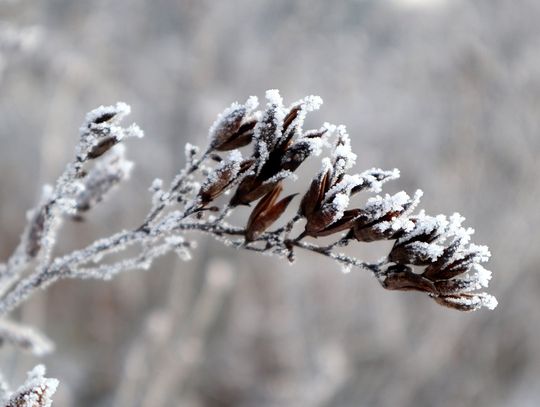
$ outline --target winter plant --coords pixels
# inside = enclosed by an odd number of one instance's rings
[[[259,111],[257,97],[250,97],[245,104],[234,103],[220,114],[209,130],[208,145],[202,150],[190,144],[185,147],[187,163],[167,187],[157,178],[151,186],[151,207],[145,219],[135,227],[96,241],[84,248],[63,255],[53,256],[57,235],[63,222],[79,218],[102,201],[114,187],[128,178],[133,164],[125,158],[125,140],[144,136],[136,123],[123,128],[121,122],[130,112],[130,107],[124,103],[98,108],[88,113],[81,128],[75,156],[53,186],[44,186],[40,202],[28,215],[28,223],[18,246],[6,263],[0,265],[0,314],[5,318],[38,290],[64,278],[86,278],[109,279],[120,272],[136,269],[148,269],[156,258],[174,250],[182,259],[189,260],[194,244],[190,231],[211,235],[230,247],[274,255],[292,263],[300,250],[332,258],[348,272],[353,268],[366,270],[373,274],[383,287],[390,290],[410,290],[424,292],[439,304],[461,311],[473,311],[485,307],[493,310],[498,303],[494,297],[479,290],[487,286],[492,274],[481,265],[490,258],[488,248],[470,242],[474,230],[462,226],[464,219],[460,214],[429,216],[423,210],[416,212],[422,192],[376,195],[356,207],[350,199],[361,192],[380,193],[384,183],[399,178],[399,171],[374,168],[356,174],[350,173],[356,161],[345,126],[326,124],[317,129],[303,130],[306,113],[319,109],[322,99],[312,95],[285,107],[278,91],[269,89],[266,93],[267,105]],[[56,389],[56,380],[43,378],[43,368],[37,367],[30,375],[27,383],[13,394],[4,389],[5,405],[50,405],[50,394]],[[39,356],[53,348],[50,341],[26,327],[4,320],[0,325],[0,335],[2,340],[30,350]],[[342,253],[342,248],[375,241],[393,241],[392,249],[377,262],[370,263]],[[296,179],[295,172],[306,159],[323,155],[320,169],[307,184],[296,182],[298,193],[281,197],[285,184]],[[241,224],[232,225],[229,216],[240,206],[252,207],[249,217]],[[20,402],[21,398],[32,398],[34,404]]]

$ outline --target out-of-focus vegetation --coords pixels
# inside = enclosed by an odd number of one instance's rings
[[[185,264],[171,257],[157,263],[151,271],[124,275],[111,282],[62,282],[30,301],[21,312],[21,319],[44,329],[57,345],[57,352],[44,360],[51,376],[62,380],[54,401],[60,405],[229,406],[317,405],[326,406],[536,406],[540,401],[540,340],[539,225],[540,83],[540,4],[537,0],[425,1],[234,1],[230,2],[118,0],[114,2],[53,0],[45,2],[17,1],[0,3],[0,20],[23,27],[39,26],[40,40],[31,52],[8,52],[0,84],[0,257],[5,258],[15,246],[25,221],[25,211],[37,200],[42,183],[54,181],[72,154],[82,117],[92,107],[121,100],[131,103],[134,118],[145,130],[147,138],[129,147],[136,166],[131,179],[83,223],[70,225],[60,237],[63,250],[75,249],[117,229],[131,227],[148,211],[150,196],[147,190],[154,177],[169,178],[184,164],[184,142],[202,143],[217,112],[234,100],[278,87],[287,101],[312,93],[321,95],[326,102],[315,118],[348,125],[360,170],[374,166],[401,169],[402,179],[389,188],[426,191],[422,204],[431,214],[459,210],[477,230],[475,240],[491,247],[492,290],[499,300],[498,309],[466,315],[441,308],[422,295],[383,291],[370,274],[358,271],[343,276],[333,262],[301,254],[293,268],[278,260],[235,251],[202,239],[193,261]],[[4,374],[18,380],[36,362],[4,346],[0,353]],[[386,249],[370,244],[355,255],[374,260]]]

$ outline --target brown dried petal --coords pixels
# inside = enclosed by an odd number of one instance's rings
[[[459,271],[459,267],[456,267],[459,261],[449,264],[450,260],[461,246],[461,240],[456,240],[449,245],[449,246],[445,248],[441,256],[432,264],[428,266],[424,272],[424,276],[431,279],[446,279],[451,278],[460,274],[467,270]],[[452,272],[452,268],[454,269]]]
[[[198,195],[202,205],[205,206],[211,202],[224,192],[236,179],[250,168],[254,161],[252,160],[245,160],[240,163],[240,167],[238,170],[233,164],[229,165],[226,165],[216,170],[212,177],[212,182],[207,182],[202,185]]]
[[[212,136],[211,147],[218,150],[224,143],[229,142],[231,138],[239,129],[243,119],[247,112],[245,106],[239,106],[232,110],[222,117],[214,126]]]
[[[87,155],[89,159],[94,159],[99,157],[102,155],[114,146],[114,145],[118,143],[117,139],[113,137],[107,137],[101,140],[94,146],[92,148]]]
[[[311,152],[311,146],[309,142],[303,141],[299,141],[290,147],[285,153],[282,157],[281,162],[281,170],[288,170],[294,172],[302,163],[302,162],[308,158]]]
[[[414,248],[414,246],[407,244],[395,244],[390,253],[388,257],[391,262],[403,264],[408,264],[420,266],[426,266],[432,263],[431,258],[418,250]]]
[[[316,237],[329,226],[334,223],[336,216],[336,210],[333,204],[327,204],[319,210],[314,213],[308,218],[305,227],[305,234]]]
[[[287,114],[284,119],[283,126],[283,133],[285,134],[292,123],[298,116],[299,113],[302,109],[302,104],[298,104],[298,105],[293,106],[289,112]]]
[[[316,232],[316,237],[320,237],[327,236],[344,231],[351,228],[355,222],[355,221],[362,213],[362,209],[353,209],[351,210],[346,210],[341,218],[327,227],[323,230]]]
[[[331,171],[329,168],[325,173],[321,174],[317,178],[313,179],[309,189],[304,196],[301,202],[300,209],[300,214],[306,218],[310,218],[316,210],[320,208],[325,194],[329,188],[330,181],[331,175]]]
[[[324,128],[324,127],[320,129],[315,129],[309,130],[304,132],[303,137],[306,138],[319,138],[323,136],[324,134],[328,132],[328,128]]]
[[[272,190],[282,179],[277,179],[272,182],[266,182],[262,181],[256,176],[248,176],[242,180],[230,202],[230,206],[247,205],[260,198]]]
[[[455,295],[433,296],[433,298],[438,304],[454,309],[467,312],[471,311],[475,311],[481,308],[483,304],[479,295],[475,294],[461,294],[459,295]]]
[[[436,292],[436,288],[432,282],[413,272],[410,267],[399,265],[391,266],[387,271],[387,275],[385,279],[382,283],[383,287],[390,290],[417,291],[428,292],[432,293]]]
[[[353,234],[356,240],[364,242],[370,242],[382,240],[387,240],[392,238],[392,230],[383,231],[377,228],[371,227],[353,227]]]
[[[277,131],[281,124],[278,121],[276,117],[278,106],[273,104],[268,107],[264,113],[262,119],[257,124],[255,128],[255,133],[257,136],[257,143],[255,149],[255,154],[257,158],[259,158],[264,155],[261,150],[261,143],[264,143],[268,152],[272,151],[277,141]]]
[[[277,199],[282,190],[282,186],[279,184],[273,188],[273,190],[266,194],[255,207],[250,216],[246,228],[246,241],[252,241],[256,239],[283,214],[289,204],[296,194],[290,195],[280,201],[276,204]]]
[[[237,131],[233,134],[225,141],[221,144],[214,148],[218,151],[229,151],[234,149],[243,147],[251,143],[254,133],[254,129],[257,122],[257,119],[254,117],[244,122]]]
[[[430,266],[426,268],[425,273],[426,277],[434,279],[449,279],[469,271],[469,270],[474,262],[474,254],[470,254],[461,259],[455,261],[449,265],[443,268],[437,268],[437,266]]]
[[[96,118],[91,122],[95,124],[100,124],[110,120],[116,116],[118,112],[114,111],[115,112],[106,112]]]
[[[473,291],[479,288],[477,280],[468,278],[470,279],[461,279],[439,280],[434,282],[435,286],[440,294],[450,295],[451,294],[455,294]]]

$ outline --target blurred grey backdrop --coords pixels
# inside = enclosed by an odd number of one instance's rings
[[[134,119],[146,132],[145,139],[129,143],[129,156],[137,163],[133,176],[82,224],[68,225],[61,234],[61,251],[77,248],[118,229],[136,226],[149,208],[148,187],[156,176],[168,180],[184,163],[184,142],[203,143],[215,115],[232,102],[278,87],[287,103],[307,94],[320,94],[326,104],[308,120],[313,128],[324,121],[347,124],[358,159],[357,171],[376,166],[401,169],[402,179],[388,187],[388,191],[424,189],[423,207],[432,214],[459,211],[476,230],[475,241],[489,245],[493,258],[488,267],[494,272],[491,291],[500,299],[497,310],[465,314],[440,307],[423,295],[384,291],[368,273],[357,271],[344,275],[334,263],[311,256],[301,256],[293,267],[272,258],[237,252],[201,238],[193,260],[185,264],[171,256],[155,264],[151,271],[124,274],[112,282],[62,281],[26,304],[19,317],[45,331],[57,344],[57,352],[44,360],[51,376],[61,379],[56,405],[99,406],[540,406],[540,276],[539,272],[540,124],[540,2],[536,0],[420,0],[272,1],[56,0],[40,1],[20,0],[0,3],[0,22],[24,27],[35,26],[40,34],[35,47],[27,52],[6,52],[0,87],[0,259],[9,256],[25,223],[25,211],[33,206],[44,182],[53,182],[71,156],[85,112],[94,107],[122,100],[132,105]],[[36,359],[2,348],[0,354],[4,372],[16,384]],[[358,255],[376,259],[381,248],[363,245]],[[297,182],[308,182],[308,169]]]

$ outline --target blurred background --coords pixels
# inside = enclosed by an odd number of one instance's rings
[[[146,131],[146,138],[129,143],[129,156],[137,164],[131,179],[79,224],[67,224],[60,234],[59,254],[83,246],[100,237],[138,225],[150,206],[149,185],[156,176],[168,181],[184,163],[184,143],[203,144],[215,115],[232,102],[278,87],[287,104],[307,94],[319,94],[326,104],[308,119],[309,128],[326,121],[348,125],[359,171],[375,166],[401,169],[402,178],[386,188],[387,192],[424,190],[423,206],[430,214],[461,212],[476,230],[475,242],[489,245],[493,256],[489,266],[495,275],[489,290],[499,298],[498,309],[465,314],[438,306],[423,294],[384,291],[369,273],[357,270],[343,275],[337,264],[311,255],[300,255],[293,268],[280,259],[235,251],[201,237],[192,261],[185,263],[171,255],[157,262],[150,271],[125,273],[112,281],[63,281],[31,299],[15,316],[43,331],[57,343],[56,353],[44,359],[49,375],[62,381],[54,405],[101,406],[520,406],[540,406],[540,255],[539,212],[540,186],[540,2],[536,0],[395,0],[297,1],[92,0],[0,1],[0,30],[3,34],[0,88],[0,258],[5,259],[15,247],[25,223],[25,212],[38,200],[43,183],[53,182],[71,157],[85,112],[97,106],[122,100],[132,105],[132,118]],[[38,360],[7,347],[0,348],[3,373],[15,386]],[[359,245],[358,256],[376,260],[383,247]],[[312,160],[297,182],[302,189],[319,160]],[[9,35],[19,29],[24,39],[11,41]]]

